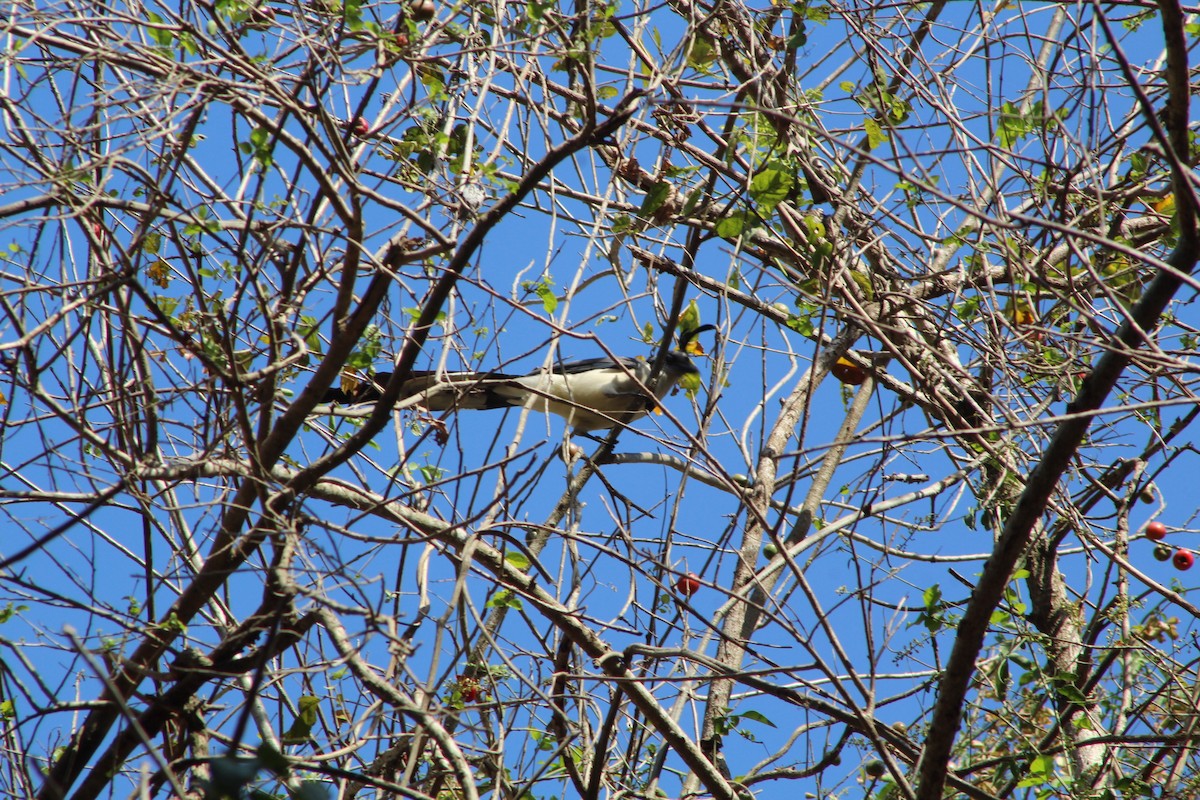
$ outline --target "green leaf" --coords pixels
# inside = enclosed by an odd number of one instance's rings
[[[1003,701],[1007,695],[1009,687],[1011,683],[1011,668],[1007,659],[1001,659],[997,665],[993,676],[996,686],[996,693],[999,700]]]
[[[693,212],[705,195],[705,191],[703,185],[689,193],[685,202],[681,213],[686,216]]]
[[[670,183],[666,181],[659,181],[648,191],[639,211],[639,215],[643,217],[649,217],[659,210],[670,197],[672,188]]]
[[[694,398],[698,392],[702,384],[701,378],[698,374],[690,373],[681,376],[678,382],[679,388],[683,389],[686,395],[690,398]]]
[[[719,237],[730,239],[738,238],[746,231],[753,228],[758,221],[756,216],[744,211],[731,214],[718,222],[715,227],[715,231]]]
[[[1028,769],[1029,775],[1018,783],[1018,787],[1031,787],[1044,785],[1053,781],[1053,757],[1048,755],[1039,755],[1030,761]]]
[[[756,711],[750,710],[743,712],[739,715],[741,719],[755,721],[773,728],[778,727],[764,715]]]
[[[531,563],[528,557],[519,551],[510,551],[505,554],[505,562],[517,569],[523,571],[529,568]]]
[[[446,473],[441,468],[431,465],[421,465],[416,468],[428,485],[436,482],[442,478]]]
[[[815,335],[815,328],[810,315],[790,315],[786,323],[789,328],[807,338]]]
[[[795,181],[794,175],[784,162],[772,158],[767,164],[751,181],[749,192],[752,199],[761,206],[764,211],[769,212],[789,196],[793,189]]]
[[[1073,705],[1085,707],[1089,704],[1087,698],[1083,693],[1074,683],[1068,680],[1055,681],[1055,687],[1058,694],[1064,699]]]
[[[282,743],[287,744],[298,744],[306,742],[310,738],[310,733],[318,718],[317,710],[321,700],[314,696],[303,696],[299,698],[297,715],[291,726],[282,736]]]
[[[1023,615],[1027,611],[1027,606],[1021,599],[1018,589],[1014,585],[1009,585],[1005,590],[1005,600],[1011,607],[1013,612],[1019,615]]]
[[[681,335],[692,331],[700,326],[700,310],[695,300],[691,300],[680,314],[678,325],[678,330]]]
[[[955,305],[953,309],[956,316],[961,322],[970,322],[977,317],[982,302],[982,298],[978,296],[972,296]]]
[[[146,28],[147,33],[154,42],[161,47],[171,47],[175,39],[175,35],[173,31],[157,27],[164,24],[163,18],[154,12],[148,12],[147,18],[151,25]]]
[[[310,315],[300,315],[300,324],[297,330],[298,335],[302,337],[309,350],[318,355],[323,354],[323,348],[319,333],[320,322],[314,317]]]
[[[923,595],[924,609],[910,625],[923,624],[930,633],[935,633],[945,627],[948,622],[944,614],[945,606],[939,584],[933,584],[924,591]]]
[[[516,610],[522,609],[523,605],[520,599],[513,594],[510,590],[502,590],[495,593],[487,602],[485,607],[492,608],[510,608]]]
[[[361,337],[358,345],[348,358],[346,363],[351,369],[369,370],[382,348],[382,330],[377,326],[371,323]]]
[[[687,55],[687,65],[701,71],[705,71],[715,62],[717,54],[715,46],[710,38],[701,35],[694,38],[691,42]]]
[[[888,140],[888,136],[876,120],[869,118],[864,121],[864,126],[868,139],[868,149],[872,150]]]
[[[429,91],[431,97],[436,98],[443,95],[445,86],[445,78],[442,71],[428,62],[420,62],[416,71],[421,82]]]
[[[1004,102],[1001,107],[998,118],[997,137],[1003,147],[1009,148],[1028,132],[1028,126],[1017,106],[1010,102]]]
[[[861,271],[850,269],[850,275],[855,284],[858,286],[868,300],[874,300],[874,288],[868,275]]]
[[[273,162],[273,144],[271,130],[260,127],[251,131],[249,144],[254,158],[262,168],[270,167]]]
[[[553,289],[554,282],[551,276],[547,275],[543,275],[538,281],[526,281],[522,283],[522,287],[525,291],[534,293],[541,299],[543,307],[547,314],[551,314],[557,309],[558,301]]]

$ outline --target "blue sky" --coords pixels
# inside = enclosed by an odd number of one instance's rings
[[[684,296],[721,335],[706,339],[697,402],[680,393],[619,438],[618,453],[648,453],[644,464],[612,464],[590,483],[537,562],[552,586],[616,646],[711,647],[711,627],[724,603],[746,511],[730,476],[749,474],[780,404],[819,352],[814,341],[709,289],[688,287]],[[950,602],[962,601],[992,544],[988,531],[965,523],[976,498],[959,483],[879,516],[858,513],[921,489],[955,469],[944,451],[945,433],[916,408],[899,409],[886,392],[873,401],[824,498],[819,524],[844,526],[804,553],[809,594],[781,582],[749,665],[851,704],[843,659],[878,678],[881,720],[912,723],[931,698],[903,696],[942,658],[913,623],[926,591],[936,583]],[[87,307],[64,314],[36,341],[43,385],[69,409],[78,401],[87,413],[74,422],[8,388],[2,455],[13,553],[79,506],[13,497],[40,491],[89,493],[111,486],[115,476],[102,447],[130,448],[109,426],[118,412],[107,370],[143,347],[159,396],[159,445],[165,464],[245,455],[234,411],[218,417],[204,366],[163,332],[146,301],[155,295],[179,301],[169,315],[192,313],[198,331],[206,324],[196,285],[203,284],[217,330],[249,353],[248,369],[265,367],[269,310],[285,281],[255,239],[243,240],[234,228],[200,233],[179,222],[151,249],[134,212],[109,208],[98,217],[146,290],[129,301],[139,328],[109,342]],[[675,283],[640,266],[622,245],[636,243],[677,259],[686,229],[636,221],[645,195],[613,181],[598,159],[578,158],[554,170],[553,191],[541,190],[487,235],[416,366],[531,370],[555,360],[614,354],[652,356]],[[0,628],[20,680],[49,687],[17,701],[19,709],[96,690],[95,676],[60,633],[70,623],[90,648],[136,640],[148,625],[143,558],[152,553],[158,616],[192,575],[187,561],[173,555],[186,531],[202,554],[216,527],[227,484],[203,479],[175,486],[143,484],[149,519],[128,493],[14,567],[0,598],[28,608]],[[406,413],[333,476],[478,530],[514,551],[557,505],[573,470],[557,456],[561,419],[494,411],[451,415],[447,444],[437,444],[426,422]],[[958,68],[949,88],[922,84],[910,114],[872,154],[860,179],[867,196],[887,196],[872,212],[897,260],[915,272],[932,262],[970,215],[955,205],[976,197],[991,166],[983,146],[997,141],[988,112],[1003,100],[1019,101],[1028,79],[1026,40],[1004,36],[1055,9],[1010,9],[1013,28],[995,23],[990,64]],[[489,577],[471,572],[460,595],[456,560],[429,552],[386,521],[310,500],[294,523],[302,538],[297,573],[306,595],[352,606],[365,654],[384,665],[388,649],[364,610],[395,614],[399,626],[414,621],[422,589],[447,628],[426,621],[406,669],[438,695],[464,667],[460,638],[473,633],[497,587]],[[365,51],[319,100],[333,122],[345,122],[364,100],[371,136],[340,140],[355,151],[368,251],[398,234],[421,235],[396,204],[430,220],[452,239],[472,224],[444,206],[457,180],[446,159],[405,186],[395,151],[420,116],[449,134],[458,120],[474,121],[487,207],[545,146],[534,113],[507,129],[506,107],[494,93],[474,107],[465,77],[444,102],[402,103],[431,91],[400,62],[372,85],[373,51]],[[215,104],[200,121],[195,165],[167,190],[173,205],[226,222],[243,216],[284,225],[282,239],[304,250],[305,307],[283,309],[294,328],[312,316],[326,342],[345,228],[328,203],[309,216],[317,177],[286,187],[309,167],[277,145],[269,169],[254,171],[254,127]],[[67,308],[74,283],[98,276],[107,262],[86,242],[83,222],[11,212],[0,241],[15,246],[3,270],[21,311],[5,318],[4,340]],[[862,141],[864,67],[831,74],[853,36],[835,23],[811,26],[806,56],[825,70],[817,115],[829,134],[811,143],[830,164],[851,164]],[[1016,141],[1014,163],[1091,167],[1084,158],[1107,125],[1130,107],[1127,94],[1082,80],[1045,91],[1047,103],[1065,110],[1067,134],[1047,148],[1035,132]],[[944,300],[946,330],[961,338],[964,362],[973,356],[967,343],[999,342],[1015,368],[1002,389],[1011,397],[1045,397],[1052,390],[1025,367],[1044,346],[1090,361],[1097,348],[1060,329],[1041,343],[1003,319],[1008,295],[1000,291],[981,300],[981,321],[970,329]],[[334,742],[339,701],[365,730],[374,712],[353,680],[313,640],[303,656],[280,662],[280,688],[266,691],[268,714],[284,728],[293,714],[278,697],[315,693]],[[802,502],[815,465],[837,435],[850,392],[829,379],[819,386],[778,466],[798,478],[774,497],[794,508]],[[794,284],[729,240],[711,239],[701,248],[696,271],[801,316]],[[163,90],[112,107],[105,153],[125,156],[153,175],[156,159],[121,147],[137,131],[167,143],[155,126],[161,112],[179,130],[191,113],[184,96]],[[415,309],[444,262],[434,259],[402,270],[379,316],[378,370],[399,352]],[[1155,478],[1156,502],[1135,506],[1127,524],[1134,533],[1152,513],[1173,529],[1195,525],[1188,452]],[[230,580],[229,590],[187,628],[200,646],[215,641],[223,603],[237,616],[257,606],[262,593],[261,559]],[[513,612],[503,635],[511,669],[545,681],[546,621]],[[1111,598],[1105,559],[1088,543],[1069,539],[1063,563],[1074,588],[1098,603]],[[623,153],[648,169],[670,162],[679,188],[693,180],[691,155],[631,128],[619,137]],[[1094,439],[1096,468],[1139,453],[1149,434],[1140,420],[1128,415]],[[288,449],[289,463],[302,465],[328,452],[353,423],[317,417]],[[792,731],[794,708],[746,695],[734,712],[757,711],[779,727],[742,720],[753,735],[776,746]],[[65,711],[22,721],[24,736],[45,754],[62,742],[76,717]],[[669,667],[659,665],[661,700],[699,714],[699,700]],[[1134,63],[1150,68],[1161,44],[1152,21],[1125,40]],[[102,175],[103,189],[126,203],[145,202],[130,167]],[[540,709],[517,702],[500,710],[510,731],[545,728]],[[1152,560],[1146,542],[1133,543],[1131,560],[1158,581],[1195,579]],[[768,753],[768,745],[730,736],[737,775]],[[689,86],[696,108],[723,109],[733,90]],[[1033,423],[1012,440],[1034,458],[1053,426]],[[685,571],[698,572],[706,586],[685,603],[667,588]],[[284,375],[281,403],[310,376],[316,354]],[[84,163],[55,145],[55,129],[39,125],[45,157]],[[909,208],[900,178],[929,185],[928,204]],[[8,186],[29,173],[8,147],[0,164]],[[1187,288],[1174,310],[1182,329],[1196,326],[1192,293]],[[237,716],[237,694],[222,686],[208,698],[230,706],[222,721],[228,730]],[[497,700],[527,699],[530,687],[508,677],[495,692]],[[713,196],[722,205],[745,195],[744,189],[723,178]],[[45,191],[49,181],[34,181],[8,194],[9,205]],[[973,7],[951,5],[944,29],[975,19]],[[1135,370],[1120,387],[1131,396],[1154,396]],[[259,270],[253,286],[233,266],[247,252]],[[298,138],[326,128],[288,118],[284,128]],[[170,267],[165,287],[146,277],[161,257]],[[453,64],[473,75],[487,66],[480,54]],[[72,422],[102,429],[100,441],[84,442]],[[951,260],[995,256],[995,240]],[[689,447],[707,408],[703,454]],[[61,122],[49,100],[32,114],[49,123]],[[630,51],[614,37],[611,63],[624,65]],[[289,46],[267,42],[266,51],[291,64]],[[670,459],[684,461],[716,486],[683,474]],[[999,184],[1018,196],[1025,188],[1010,171]],[[1068,58],[1105,52],[1101,36]],[[610,76],[621,89],[641,83],[635,74]],[[812,322],[832,337],[838,320],[818,317]],[[570,193],[590,194],[604,209],[597,213]],[[329,171],[346,200],[348,174]],[[554,291],[554,305],[533,291],[538,282]],[[935,101],[954,103],[960,129]],[[1053,209],[1050,201],[1025,208],[1033,216]],[[1026,241],[1048,248],[1054,240],[1034,233]],[[680,32],[663,27],[666,51]],[[912,378],[894,362],[888,370],[905,382]],[[867,337],[855,346],[870,352],[881,346]],[[1066,395],[1039,414],[1062,412]],[[539,758],[526,748],[513,765]],[[1189,410],[1165,408],[1164,422]],[[614,219],[632,230],[614,237]],[[277,118],[269,96],[259,106]]]

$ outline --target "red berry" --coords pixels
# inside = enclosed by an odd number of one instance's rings
[[[675,589],[684,596],[689,597],[697,592],[701,586],[701,582],[699,578],[695,573],[690,572],[677,580],[675,584]]]
[[[1156,560],[1164,562],[1170,560],[1171,560],[1173,554],[1169,546],[1162,544],[1157,544],[1153,551],[1153,555]]]
[[[95,241],[101,247],[108,247],[111,243],[111,237],[107,231],[100,222],[93,222],[91,227]]]
[[[369,130],[369,124],[365,118],[361,117],[356,117],[349,125],[351,132],[358,136],[365,136]]]
[[[1147,524],[1145,528],[1145,533],[1148,538],[1154,541],[1160,541],[1165,538],[1167,531],[1166,527],[1163,523],[1155,521]]]
[[[1191,568],[1194,562],[1194,556],[1190,551],[1181,549],[1176,551],[1173,557],[1173,564],[1175,568],[1181,571],[1185,571]]]

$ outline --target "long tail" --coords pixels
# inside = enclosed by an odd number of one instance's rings
[[[443,411],[453,409],[485,409],[510,407],[513,403],[512,382],[517,376],[495,372],[465,372],[439,373],[435,371],[414,371],[402,388],[399,399],[403,400],[423,394],[418,405],[432,411]],[[353,386],[342,385],[328,390],[322,401],[329,404],[355,405],[377,402],[382,396],[383,389],[391,380],[392,372],[378,372],[373,377],[363,379]]]

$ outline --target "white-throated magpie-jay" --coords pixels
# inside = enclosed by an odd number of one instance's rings
[[[690,343],[700,333],[716,328],[712,325],[704,325],[680,335],[680,349],[666,353],[661,369],[650,386],[653,363],[645,358],[597,358],[564,363],[518,376],[499,372],[455,372],[413,371],[400,392],[400,400],[414,399],[413,404],[431,411],[468,410],[521,407],[562,416],[577,432],[589,432],[627,424],[646,415],[686,375],[698,374],[699,370],[686,352]],[[324,398],[325,403],[355,404],[376,402],[393,373],[381,372],[348,390],[343,387],[329,389]]]

